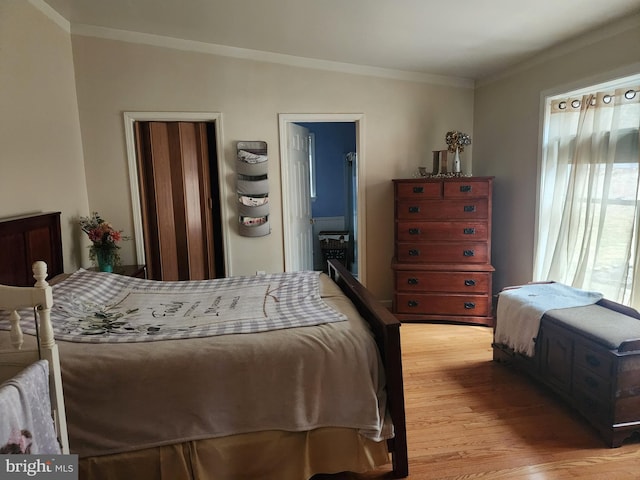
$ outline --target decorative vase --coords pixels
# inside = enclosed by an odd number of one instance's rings
[[[439,156],[439,174],[446,174],[450,172],[448,172],[447,155],[447,150],[442,150]]]
[[[459,149],[456,148],[456,150],[454,156],[452,168],[453,173],[459,174],[461,171],[461,165],[459,153]]]
[[[99,271],[113,273],[113,254],[108,250],[101,249],[97,248],[95,254],[96,252],[96,257],[98,265]]]

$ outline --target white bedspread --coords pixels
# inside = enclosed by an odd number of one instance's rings
[[[549,310],[583,306],[593,304],[602,299],[603,295],[598,292],[581,290],[559,283],[537,283],[508,289],[500,292],[498,301],[495,334],[495,342],[506,345],[515,351],[533,357],[535,348],[535,339],[538,333],[541,317]]]
[[[0,454],[61,454],[61,449],[56,437],[54,425],[51,414],[51,407],[49,393],[48,362],[41,360],[30,365],[13,378],[4,382],[0,386]]]

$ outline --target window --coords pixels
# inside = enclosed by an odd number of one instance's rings
[[[602,292],[607,298],[635,306],[640,303],[640,254],[637,248],[640,218],[640,181],[638,140],[640,128],[640,75],[613,84],[596,86],[590,89],[547,98],[540,175],[537,238],[533,280],[555,280],[575,287]],[[634,293],[634,284],[639,292]]]

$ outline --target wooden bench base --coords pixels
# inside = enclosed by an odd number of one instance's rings
[[[493,360],[503,363],[510,364],[524,371],[548,387],[585,417],[599,432],[608,446],[617,447],[636,433],[640,433],[640,353],[637,338],[632,338],[615,348],[593,337],[593,333],[562,321],[562,310],[552,310],[543,316],[536,342],[534,357],[529,357],[515,352],[505,345],[493,343]],[[637,321],[640,327],[640,318],[636,312],[620,305],[621,309],[606,313],[611,321]],[[592,313],[597,315],[601,308],[617,308],[613,302],[604,301],[596,305],[578,308],[585,309],[593,308]],[[588,323],[588,314],[583,321]]]

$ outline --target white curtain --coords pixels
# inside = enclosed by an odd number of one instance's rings
[[[639,86],[552,101],[548,109],[541,167],[537,241],[534,269],[534,280],[552,280],[583,289],[600,291],[609,299],[632,305],[640,301],[640,254],[637,249],[640,216],[639,201],[640,172],[639,168],[640,90]],[[634,297],[634,284],[639,291]]]

